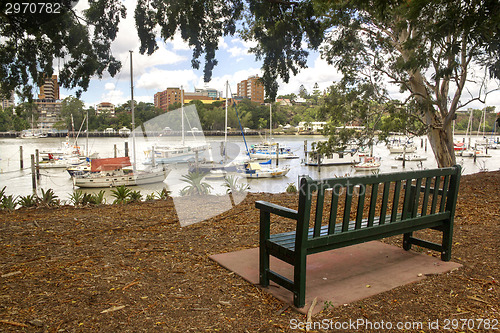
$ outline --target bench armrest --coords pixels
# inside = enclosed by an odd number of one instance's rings
[[[292,219],[297,220],[298,213],[297,210],[295,210],[275,204],[264,201],[256,201],[255,204],[256,208],[261,210],[262,211],[268,212],[283,217]]]

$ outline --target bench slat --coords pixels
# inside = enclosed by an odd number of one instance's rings
[[[346,232],[340,234],[323,236],[324,237],[315,238],[308,241],[308,248],[314,249],[318,248],[318,252],[325,251],[325,247],[333,245],[332,249],[338,247],[335,245],[345,246],[351,241],[355,244],[377,239],[388,237],[390,236],[432,227],[442,224],[444,219],[449,218],[450,214],[449,212],[445,212],[441,213],[437,213],[434,215],[429,215],[419,218],[411,219],[380,225],[375,227]],[[308,251],[308,253],[316,253],[312,252]]]
[[[405,190],[404,194],[403,207],[402,211],[403,213],[401,216],[401,220],[403,220],[407,217],[407,213],[411,204],[412,194],[411,196],[412,188],[412,179],[408,179],[405,184]]]
[[[318,237],[321,228],[323,212],[325,188],[322,185],[318,190],[316,205],[316,210],[314,226],[314,235]]]
[[[331,208],[330,211],[329,226],[328,233],[330,234],[334,234],[335,232],[335,227],[337,218],[338,206],[339,193],[337,193],[337,189],[334,189],[332,192]]]
[[[359,229],[361,228],[361,224],[363,217],[364,204],[365,198],[366,188],[365,188],[362,190],[361,188],[358,190],[362,191],[358,197],[358,205],[356,214],[356,218],[355,229]]]
[[[427,215],[428,207],[428,203],[431,186],[432,181],[432,177],[428,177],[426,178],[424,194],[422,205],[421,215]]]
[[[412,189],[414,200],[412,203],[411,217],[416,217],[417,215],[418,208],[420,199],[420,190],[416,190],[421,188],[422,180],[422,178],[418,178],[416,182],[416,187]]]
[[[391,218],[390,221],[391,223],[396,221],[400,196],[401,185],[401,181],[399,180],[395,182],[395,186],[393,199],[392,206]]]
[[[448,175],[449,176],[445,176],[443,186],[443,193],[441,197],[441,200],[440,207],[439,211],[442,212],[445,210],[445,206],[447,195],[449,184],[450,176]]]
[[[388,201],[390,189],[390,182],[385,182],[384,185],[383,195],[381,208],[380,215],[380,222],[381,220],[383,224],[384,223],[387,212]]]
[[[346,195],[344,209],[343,221],[342,226],[342,230],[343,232],[348,230],[350,220],[350,216],[351,206],[353,194],[353,186],[348,186],[346,189]]]
[[[440,181],[440,176],[436,176],[435,179],[433,195],[433,197],[431,205],[431,214],[433,214],[436,212],[436,208],[437,204],[438,196]]]
[[[368,226],[372,226],[374,221],[375,216],[375,212],[377,200],[377,196],[379,184],[372,184],[371,194],[369,211],[368,218]]]

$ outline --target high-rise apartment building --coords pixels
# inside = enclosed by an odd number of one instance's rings
[[[53,128],[55,123],[60,120],[61,110],[62,104],[60,100],[59,87],[57,80],[57,75],[52,75],[52,78],[47,78],[42,86],[40,86],[40,92],[37,99],[34,100],[34,102],[37,106],[39,116],[38,122],[39,124],[38,128],[47,130]]]
[[[155,107],[159,108],[165,111],[167,110],[170,105],[177,103],[181,103],[181,89],[179,88],[167,88],[166,90],[159,92],[154,95],[154,103]]]
[[[0,99],[0,108],[4,109],[4,110],[10,107],[14,107],[15,105],[14,91],[12,91],[10,97],[7,99]]]
[[[59,87],[57,79],[57,75],[52,75],[52,77],[48,79],[46,79],[44,83],[40,88],[40,92],[38,98],[41,99],[48,99],[59,100]]]
[[[259,103],[264,103],[264,87],[257,74],[256,76],[251,76],[246,80],[244,80],[237,84],[237,92],[238,96],[250,99],[251,101]]]
[[[182,102],[181,98],[184,97],[184,103],[188,103],[194,100],[215,101],[220,99],[217,90],[208,88],[202,89],[195,89],[195,92],[186,92],[178,88],[167,88],[165,91],[159,92],[154,95],[154,103],[155,107],[159,108],[167,112],[169,106],[173,104]]]

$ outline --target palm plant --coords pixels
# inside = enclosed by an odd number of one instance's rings
[[[297,193],[297,188],[294,183],[288,183],[288,185],[286,189],[286,193]]]
[[[6,195],[3,193],[2,192],[2,197],[0,202],[0,206],[2,210],[15,210],[15,209],[17,205],[16,199],[17,197],[12,196],[14,195]]]
[[[142,199],[142,193],[141,195],[140,191],[131,191],[129,195],[129,198],[130,202],[140,202]]]
[[[165,188],[161,189],[163,190],[157,192],[158,198],[161,200],[166,200],[170,197],[171,191],[170,191]]]
[[[69,199],[71,204],[76,207],[77,206],[83,205],[83,200],[84,202],[85,195],[82,191],[78,190],[76,190],[70,195]]]
[[[20,197],[19,196],[18,203],[21,207],[26,208],[35,207],[37,204],[37,198],[36,196],[32,194],[33,195],[21,196]]]
[[[60,206],[60,201],[52,189],[47,189],[49,190],[45,191],[41,188],[41,196],[37,196],[37,204],[47,207],[55,207]]]
[[[146,201],[152,201],[156,200],[156,194],[154,193],[149,193],[151,194],[147,194],[145,200]]]
[[[90,203],[97,205],[105,204],[106,200],[104,197],[105,193],[105,191],[101,190],[97,193],[95,193],[90,196]]]
[[[111,190],[112,194],[112,195],[115,199],[113,203],[121,204],[129,201],[130,195],[132,191],[128,188],[126,186],[122,185],[113,190]]]
[[[211,185],[205,182],[201,182],[206,173],[200,172],[189,172],[188,175],[183,175],[181,180],[189,184],[181,190],[180,193],[182,196],[191,195],[205,195],[210,193],[213,188]]]
[[[229,175],[224,178],[225,182],[224,182],[223,186],[227,188],[226,193],[240,193],[248,191],[251,187],[249,185],[244,183],[240,184],[238,184],[238,182],[240,178],[232,175]]]
[[[1,191],[0,189],[0,201],[2,200],[5,195],[5,191],[6,187],[5,185],[2,189]]]

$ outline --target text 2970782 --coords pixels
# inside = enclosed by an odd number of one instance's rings
[[[16,2],[12,3],[8,2],[5,6],[5,14],[9,15],[30,14],[61,14],[61,3],[55,2]]]

